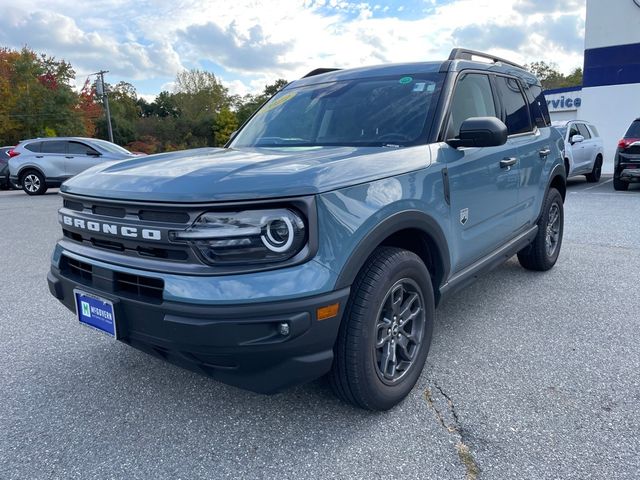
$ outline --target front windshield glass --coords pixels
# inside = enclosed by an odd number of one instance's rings
[[[561,134],[564,137],[567,131],[567,127],[556,127],[557,129]]]
[[[102,149],[110,153],[114,153],[131,155],[131,152],[113,143],[101,140],[93,139],[93,143],[94,142]]]
[[[261,108],[241,131],[233,142],[231,147],[335,146],[405,146],[426,141],[426,132],[430,126],[441,83],[441,74],[433,73],[378,78],[347,80],[290,88],[280,92]]]

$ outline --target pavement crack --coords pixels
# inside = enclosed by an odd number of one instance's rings
[[[479,477],[480,469],[476,461],[472,451],[467,443],[465,433],[460,423],[459,417],[452,399],[438,384],[435,380],[429,380],[433,388],[427,387],[425,391],[425,397],[428,404],[433,411],[438,421],[447,432],[455,436],[456,440],[455,446],[459,459],[465,468],[466,472],[465,476],[466,480],[475,480]]]

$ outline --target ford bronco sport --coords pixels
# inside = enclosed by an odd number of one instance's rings
[[[102,164],[62,184],[63,205],[58,214],[64,235],[54,249],[48,281],[51,293],[87,324],[143,351],[234,385],[266,394],[326,375],[339,398],[365,409],[390,409],[410,392],[421,372],[431,343],[435,307],[446,297],[515,254],[525,269],[545,271],[557,261],[562,241],[565,174],[560,133],[549,127],[549,116],[538,80],[516,64],[477,52],[455,48],[447,61],[390,65],[344,70],[319,69],[286,86],[251,117],[225,148],[182,151]]]

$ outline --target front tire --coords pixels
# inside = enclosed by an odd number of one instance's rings
[[[351,404],[368,410],[388,410],[407,396],[420,376],[430,347],[435,311],[433,288],[428,270],[420,258],[414,253],[396,247],[379,247],[369,258],[356,277],[334,349],[334,362],[329,377],[330,384],[338,397]]]
[[[602,158],[599,154],[594,161],[594,164],[591,172],[585,175],[587,182],[592,183],[598,183],[601,177],[602,165]]]
[[[621,180],[617,177],[614,174],[613,180],[613,184],[614,190],[619,191],[627,191],[629,187],[629,183]]]
[[[24,191],[29,195],[43,195],[47,190],[44,176],[40,172],[33,170],[29,170],[22,175],[21,180],[21,184]]]
[[[564,221],[563,204],[563,200],[559,191],[554,188],[550,188],[545,199],[542,214],[538,222],[538,231],[534,240],[531,245],[518,252],[517,256],[521,266],[528,270],[541,271],[546,271],[551,269],[555,264],[559,255],[562,242]]]

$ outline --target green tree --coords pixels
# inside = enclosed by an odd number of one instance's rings
[[[261,94],[255,95],[248,94],[241,98],[235,98],[235,107],[238,125],[241,125],[263,104],[288,84],[289,82],[284,79],[278,79],[272,84],[266,86]]]
[[[215,146],[224,146],[227,142],[234,131],[238,129],[238,124],[236,116],[232,111],[227,108],[223,108],[217,115],[213,125],[214,141]]]
[[[525,68],[535,75],[541,82],[543,89],[548,89],[578,86],[582,85],[582,68],[576,68],[570,75],[566,76],[559,71],[557,65],[552,63],[547,63],[543,61],[538,61],[525,65]]]

